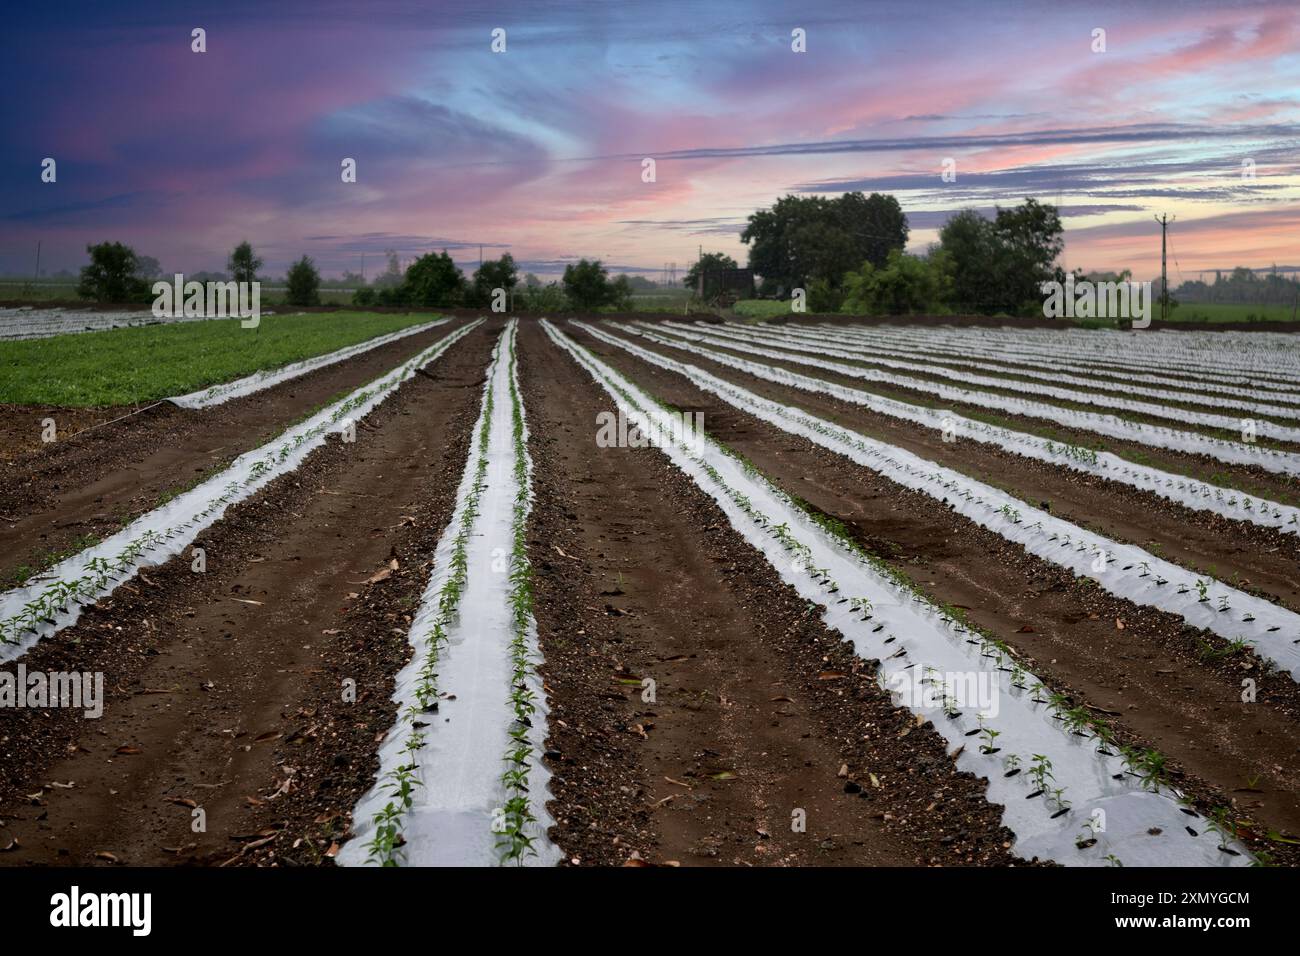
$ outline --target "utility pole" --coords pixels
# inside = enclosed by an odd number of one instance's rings
[[[1161,322],[1167,320],[1168,304],[1167,263],[1166,253],[1167,249],[1167,234],[1168,214],[1161,215],[1154,218],[1162,226],[1162,247],[1161,264],[1162,268],[1161,277],[1162,290],[1161,301]]]
[[[34,280],[34,284],[39,284],[39,268],[41,253],[41,247],[42,241],[38,239],[36,259],[36,266]]]

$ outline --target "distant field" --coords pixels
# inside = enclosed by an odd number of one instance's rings
[[[18,280],[0,280],[0,301],[20,301],[36,303],[54,300],[77,300],[77,281],[53,282],[44,280],[35,284]],[[322,305],[346,305],[352,302],[353,290],[333,288],[322,286],[319,292]],[[264,283],[261,290],[261,303],[264,308],[284,304],[284,288]]]
[[[43,404],[80,407],[121,405],[158,400],[328,352],[432,319],[432,315],[395,315],[349,312],[322,314],[263,316],[258,330],[242,328],[238,319],[119,329],[16,342],[0,342],[0,404]]]
[[[767,318],[791,313],[790,301],[753,299],[739,301],[733,307],[733,311],[736,315],[749,318]]]
[[[1233,322],[1250,322],[1289,321],[1294,317],[1293,306],[1277,305],[1257,305],[1181,303],[1174,310],[1172,319],[1178,321]],[[1153,309],[1153,315],[1158,311],[1158,304]]]
[[[1231,322],[1259,322],[1290,321],[1293,317],[1293,306],[1183,303],[1176,307],[1171,318],[1175,321],[1194,321],[1210,323]],[[734,306],[733,311],[738,316],[750,318],[769,318],[790,313],[790,303],[786,301],[762,300],[743,300]],[[1081,321],[1076,324],[1092,327],[1112,327],[1113,320],[1094,320],[1089,322]],[[1158,319],[1158,305],[1153,305],[1153,318]]]
[[[631,304],[633,311],[662,312],[669,312],[682,310],[690,298],[690,292],[684,288],[679,289],[662,289],[651,292],[637,292],[632,296]]]
[[[18,280],[2,280],[0,284],[0,300],[17,300],[35,302],[76,299],[77,282],[73,281],[69,282],[52,282],[44,281],[35,284]]]

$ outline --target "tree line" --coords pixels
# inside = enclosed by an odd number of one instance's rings
[[[1184,281],[1176,290],[1178,297],[1188,302],[1201,303],[1255,305],[1293,305],[1300,297],[1300,277],[1295,276],[1287,277],[1274,270],[1261,275],[1252,270],[1238,267],[1226,274],[1216,271],[1213,283],[1200,279]]]
[[[789,195],[750,215],[740,240],[748,246],[748,266],[761,278],[760,295],[784,299],[802,289],[808,311],[865,314],[952,313],[983,314],[1022,314],[1042,311],[1042,282],[1064,280],[1064,272],[1055,264],[1063,247],[1063,227],[1056,207],[1028,199],[1018,207],[997,208],[991,220],[975,210],[962,210],[941,228],[938,241],[921,256],[904,252],[909,234],[908,221],[895,196],[850,192],[836,198]],[[711,294],[710,275],[736,267],[736,262],[722,252],[704,254],[683,280],[687,288],[699,289],[703,271],[705,298]]]
[[[761,278],[760,295],[787,299],[801,289],[808,311],[865,314],[950,313],[981,314],[1025,314],[1042,310],[1042,283],[1066,278],[1056,262],[1063,248],[1063,227],[1056,207],[1029,199],[1017,206],[996,209],[992,219],[968,208],[951,217],[939,231],[939,240],[921,255],[906,253],[909,224],[895,196],[852,192],[835,197],[789,195],[750,215],[740,238],[748,247],[748,267]],[[345,273],[344,281],[355,286],[351,302],[360,308],[378,306],[495,308],[505,311],[587,311],[630,308],[633,286],[627,275],[611,278],[602,261],[583,259],[567,265],[560,281],[544,284],[531,273],[522,278],[510,253],[483,262],[468,278],[445,251],[418,256],[404,270],[395,251],[387,251],[387,269],[370,283],[356,273]],[[150,271],[157,272],[157,262],[118,242],[88,246],[91,262],[82,270],[79,295],[98,301],[148,301]],[[293,307],[320,304],[321,277],[311,257],[304,255],[287,270],[285,301]],[[691,267],[683,282],[710,297],[723,271],[738,265],[725,253],[707,253]],[[264,263],[246,240],[233,249],[226,264],[231,279],[252,282]]]
[[[153,299],[152,283],[162,275],[156,258],[138,254],[132,247],[123,243],[107,241],[86,246],[91,261],[81,269],[77,291],[79,297],[102,303],[147,303]],[[287,304],[305,307],[319,304],[320,275],[311,258],[306,255],[291,265],[285,277]],[[233,249],[227,261],[228,275],[209,273],[191,274],[188,278],[194,281],[220,281],[253,282],[264,263],[248,241],[243,241]]]
[[[515,261],[509,253],[483,263],[467,278],[445,250],[416,257],[403,271],[395,251],[388,252],[388,268],[369,285],[356,273],[344,273],[344,281],[355,285],[351,303],[359,307],[383,306],[492,308],[500,301],[500,310],[551,311],[616,309],[630,309],[634,283],[624,274],[612,279],[602,261],[583,259],[567,265],[560,281],[544,284],[530,272],[521,281]],[[140,255],[122,242],[104,242],[87,246],[90,263],[81,269],[78,296],[98,302],[141,303],[152,300],[152,281],[162,274],[156,259]],[[285,277],[285,302],[292,307],[320,305],[321,276],[311,257],[305,255],[290,266]],[[227,260],[227,274],[197,273],[187,277],[197,281],[255,282],[264,263],[247,240],[234,247]]]
[[[632,285],[627,276],[621,275],[612,279],[602,261],[585,259],[566,265],[561,281],[544,284],[530,272],[521,281],[514,258],[508,253],[484,262],[467,278],[444,250],[419,256],[403,271],[395,251],[388,252],[388,269],[370,285],[357,289],[353,297],[354,305],[490,308],[500,306],[497,311],[548,311],[616,309],[628,309],[631,303]],[[344,275],[363,282],[363,278],[353,273]]]

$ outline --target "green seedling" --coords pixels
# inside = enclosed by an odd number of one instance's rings
[[[993,744],[997,737],[1001,735],[1000,732],[988,727],[983,727],[980,732],[984,742],[980,752],[989,755],[997,752],[1000,748],[994,747]]]
[[[1053,780],[1052,763],[1045,755],[1037,754],[1032,757],[1028,775],[1034,786],[1034,792],[1030,794],[1031,798],[1046,792],[1049,782]]]

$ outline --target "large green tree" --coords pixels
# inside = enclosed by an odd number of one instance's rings
[[[577,263],[567,265],[562,278],[562,284],[568,300],[575,309],[584,310],[596,309],[611,303],[616,293],[611,287],[606,269],[600,260],[588,260],[584,258]]]
[[[953,306],[960,312],[995,312],[1003,299],[999,290],[1000,274],[998,258],[1000,247],[992,222],[975,210],[967,209],[953,215],[940,230],[940,246],[952,261],[953,279]]]
[[[552,282],[542,286],[539,279],[538,285],[530,285],[526,284],[522,296],[522,308],[527,311],[546,314],[565,311],[570,307],[564,291],[558,282]]]
[[[698,293],[701,273],[705,276],[703,297],[708,299],[717,294],[721,286],[720,276],[716,275],[719,271],[738,268],[737,262],[730,256],[720,252],[705,253],[691,266],[683,280],[684,286],[693,293]]]
[[[608,290],[607,303],[620,311],[628,311],[631,307],[633,291],[631,282],[626,274],[619,274],[609,285]]]
[[[1002,248],[1003,287],[1009,300],[1019,310],[1040,307],[1043,299],[1042,283],[1059,277],[1056,262],[1064,247],[1062,224],[1056,207],[1027,198],[1022,205],[998,209],[993,223]]]
[[[113,303],[127,302],[139,299],[147,293],[149,285],[138,274],[139,264],[137,255],[131,247],[119,242],[105,242],[86,246],[92,262],[81,269],[78,293],[80,297],[98,302]]]
[[[465,282],[463,274],[445,250],[438,254],[429,253],[420,257],[408,267],[401,289],[401,297],[404,303],[429,307],[449,307],[458,305],[464,300]]]
[[[951,218],[940,231],[940,247],[951,260],[953,281],[952,304],[959,311],[991,314],[1000,313],[1017,314],[1041,308],[1043,282],[1064,277],[1056,262],[1063,247],[1063,229],[1056,207],[1039,203],[1031,198],[1016,207],[998,208],[992,221],[973,210],[964,210]]]
[[[866,262],[883,267],[890,250],[905,247],[909,232],[906,218],[894,196],[851,192],[836,198],[786,195],[769,208],[752,213],[740,239],[749,245],[749,266],[763,278],[765,290],[807,288],[820,279],[819,287],[834,292],[841,287],[845,274]]]
[[[854,314],[879,315],[900,315],[944,311],[952,287],[951,260],[942,250],[933,250],[928,257],[913,256],[895,249],[890,251],[885,266],[877,267],[870,262],[864,262],[858,270],[847,275],[845,281],[845,297],[841,311]]]
[[[499,259],[484,261],[474,273],[472,279],[471,298],[474,305],[478,307],[490,307],[494,289],[504,289],[508,297],[519,281],[516,264],[511,254],[505,253]]]
[[[860,261],[867,261],[878,267],[885,267],[890,251],[904,250],[910,231],[906,217],[897,199],[892,195],[873,193],[867,196],[860,192],[849,192],[837,199],[837,218],[841,226],[850,236],[855,254],[860,255]]]

